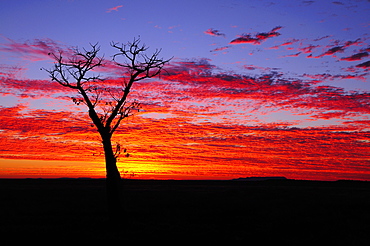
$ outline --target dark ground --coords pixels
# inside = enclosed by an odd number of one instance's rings
[[[370,238],[370,183],[350,181],[324,182],[283,180],[257,181],[253,182],[231,181],[165,181],[125,180],[125,192],[127,199],[127,208],[132,219],[128,226],[115,226],[113,231],[106,216],[105,191],[105,180],[47,180],[30,179],[26,180],[0,180],[0,245],[17,245],[21,242],[55,245],[57,242],[75,245],[82,243],[87,244],[92,242],[96,244],[113,242],[120,245],[132,245],[136,243],[155,243],[181,245],[200,243],[233,245],[237,244],[288,243],[288,245],[316,244],[343,245],[363,245],[368,243]]]

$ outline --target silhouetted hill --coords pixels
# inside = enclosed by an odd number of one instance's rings
[[[275,180],[287,180],[287,178],[285,177],[245,177],[247,178],[243,178],[231,179],[234,181],[258,181]]]

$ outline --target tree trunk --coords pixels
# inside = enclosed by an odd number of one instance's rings
[[[107,207],[110,218],[118,222],[123,218],[125,214],[123,204],[122,184],[122,180],[118,169],[116,163],[117,162],[113,150],[110,137],[103,136],[103,145],[105,154],[106,170],[106,187],[108,207]]]

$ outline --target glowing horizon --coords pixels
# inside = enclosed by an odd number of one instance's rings
[[[223,1],[211,7],[208,1],[192,1],[174,4],[171,0],[154,6],[150,1],[142,1],[143,13],[152,13],[139,18],[134,14],[135,4],[118,0],[115,4],[65,1],[60,3],[59,14],[68,13],[71,19],[62,24],[45,13],[51,13],[55,5],[42,5],[41,1],[33,6],[3,3],[1,22],[6,24],[0,30],[0,178],[24,177],[31,178],[54,177],[105,177],[105,172],[101,144],[96,130],[92,127],[84,105],[74,105],[71,98],[79,95],[51,81],[41,67],[50,68],[53,62],[48,54],[60,50],[69,55],[73,46],[88,47],[89,43],[99,42],[107,64],[99,71],[106,79],[103,83],[118,89],[124,75],[109,59],[113,51],[109,45],[111,41],[126,42],[138,37],[153,50],[160,47],[164,58],[174,57],[159,77],[135,84],[129,98],[139,100],[142,106],[141,111],[125,120],[112,139],[128,150],[130,157],[121,157],[118,164],[122,174],[145,179],[226,179],[254,176],[283,176],[293,179],[334,180],[343,179],[370,180],[370,125],[369,44],[367,11],[370,5],[367,1],[319,1],[280,2],[251,1],[247,3],[236,1]],[[72,19],[92,23],[78,33]],[[40,26],[47,20],[49,27],[29,32],[30,25]],[[115,32],[113,26],[118,23],[125,31],[125,35]],[[83,7],[87,12],[79,15],[71,10]],[[16,21],[17,12],[22,12],[25,16]],[[66,27],[59,32],[53,26]],[[164,13],[177,13],[168,16]]]

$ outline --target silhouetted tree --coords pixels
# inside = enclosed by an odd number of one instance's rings
[[[49,73],[52,81],[56,81],[61,85],[77,91],[80,96],[71,98],[75,104],[84,103],[88,109],[88,114],[100,135],[102,142],[105,156],[106,170],[106,182],[108,205],[109,211],[113,217],[118,217],[122,212],[122,185],[120,173],[117,167],[117,158],[122,149],[119,143],[113,149],[112,142],[112,136],[119,126],[122,120],[130,116],[141,105],[136,101],[128,101],[128,96],[134,83],[141,80],[159,75],[163,68],[163,66],[172,59],[165,60],[159,56],[161,50],[156,50],[151,56],[145,55],[148,47],[140,44],[140,39],[134,39],[134,41],[126,44],[115,43],[111,42],[111,46],[117,50],[113,57],[111,62],[105,61],[103,57],[99,56],[100,46],[90,44],[90,49],[79,50],[78,48],[74,49],[72,53],[65,56],[60,50],[59,54],[50,53],[55,61],[54,66],[50,69],[43,69]],[[114,87],[108,83],[98,75],[94,73],[99,69],[108,64],[123,68],[123,80],[121,88]]]

